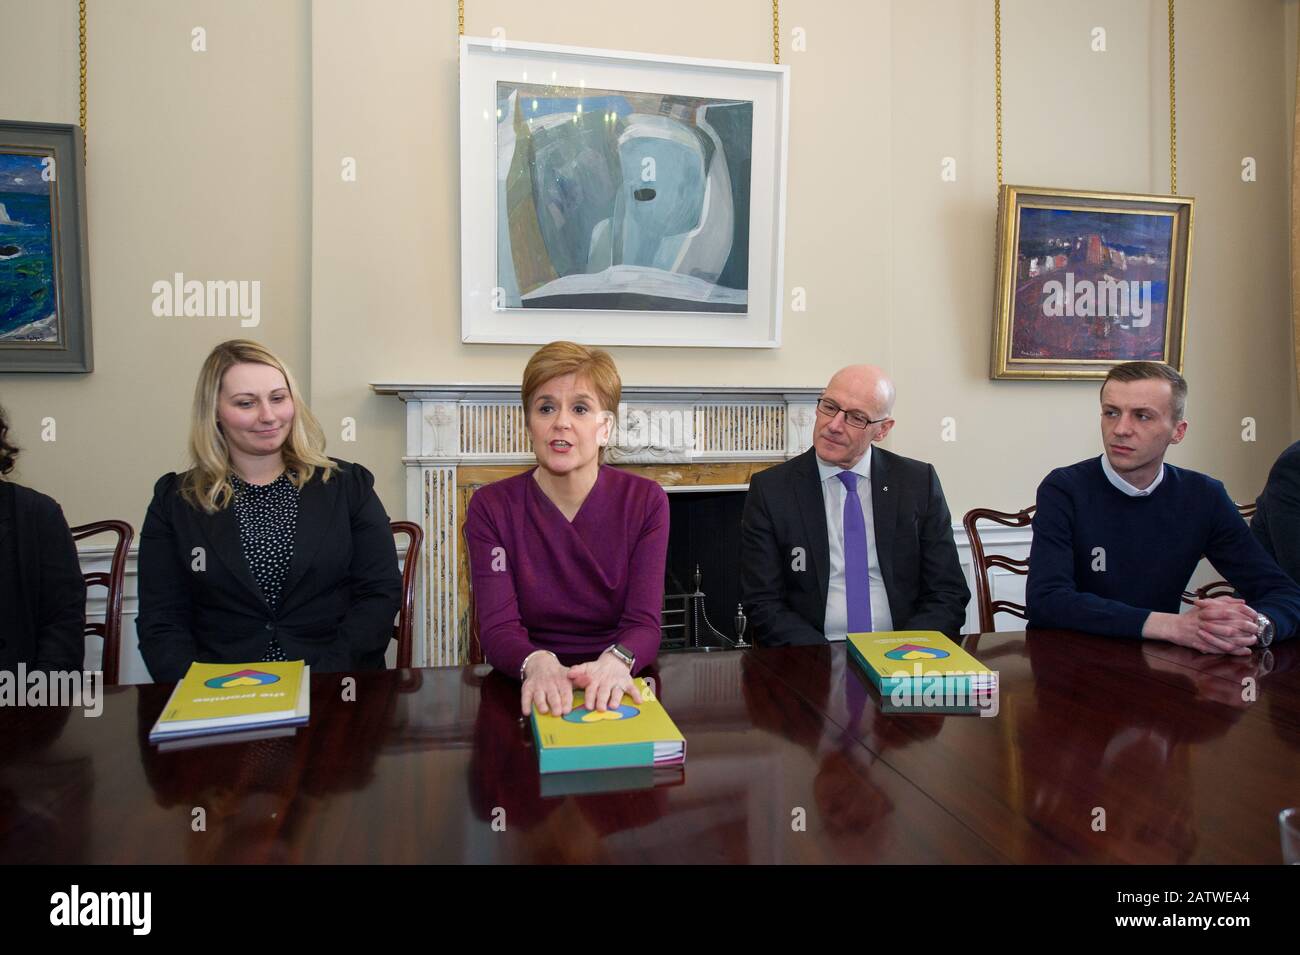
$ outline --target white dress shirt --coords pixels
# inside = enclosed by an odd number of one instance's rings
[[[845,583],[845,562],[843,540],[843,510],[847,489],[837,476],[845,469],[824,463],[818,456],[817,461],[825,508],[829,542],[830,564],[829,582],[823,633],[828,640],[844,640],[847,632],[847,609]],[[861,503],[867,534],[867,550],[873,632],[893,630],[890,608],[877,553],[870,478],[871,446],[851,471],[859,475],[857,493]]]
[[[1131,497],[1142,497],[1151,495],[1162,481],[1165,471],[1163,463],[1157,476],[1147,488],[1139,489],[1125,480],[1113,467],[1109,461],[1107,456],[1104,452],[1100,457],[1101,465],[1104,473],[1110,483],[1123,493]]]

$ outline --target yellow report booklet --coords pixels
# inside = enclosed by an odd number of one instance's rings
[[[309,713],[309,668],[302,661],[240,664],[192,663],[184,678],[178,683],[150,734],[150,742],[234,731],[306,724]]]
[[[626,693],[618,707],[604,711],[588,710],[583,703],[583,690],[574,690],[574,708],[567,715],[540,714],[534,705],[532,723],[541,773],[645,766],[656,767],[681,764],[685,757],[685,740],[645,680],[638,678],[634,681],[644,701],[638,705]]]
[[[863,668],[880,693],[882,706],[888,712],[901,712],[942,710],[948,712],[978,712],[996,705],[997,673],[990,670],[945,635],[936,631],[883,631],[848,635],[846,641],[850,656]]]

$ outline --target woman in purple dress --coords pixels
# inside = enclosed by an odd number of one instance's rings
[[[657,483],[601,464],[603,448],[611,438],[621,394],[621,380],[609,354],[570,342],[552,342],[533,354],[523,374],[522,401],[538,467],[482,488],[470,500],[465,527],[480,640],[488,663],[521,683],[521,711],[563,714],[572,711],[574,687],[584,689],[586,706],[600,711],[617,705],[625,691],[641,702],[631,677],[653,662],[658,652],[669,519],[667,496]]]

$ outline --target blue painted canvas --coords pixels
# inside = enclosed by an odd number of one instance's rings
[[[50,159],[46,156],[0,152],[0,342],[55,343],[59,341],[58,301],[54,247],[56,222]]]
[[[497,271],[502,308],[744,313],[748,312],[750,194],[753,102],[509,82],[497,83]]]

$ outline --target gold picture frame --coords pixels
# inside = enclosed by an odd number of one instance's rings
[[[1103,379],[1113,365],[1130,360],[1161,360],[1181,372],[1186,332],[1186,309],[1194,219],[1193,197],[1115,193],[1004,185],[999,196],[998,245],[991,370],[992,379]]]

